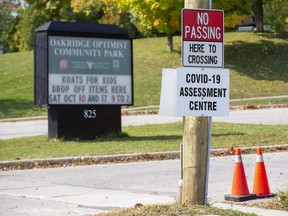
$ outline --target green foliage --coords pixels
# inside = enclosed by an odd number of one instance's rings
[[[0,3],[0,36],[1,34],[1,33],[9,28],[9,26],[13,20],[14,19],[12,13],[13,10],[8,4],[4,3]]]
[[[269,2],[268,0],[264,7],[265,18],[265,22],[277,33],[281,33],[287,30],[288,30],[288,24],[287,26],[288,20],[288,1],[286,0],[270,0]]]
[[[99,11],[94,10],[87,16],[84,12],[74,13],[72,9],[70,4],[70,0],[65,0],[61,1],[55,0],[44,0],[42,1],[26,0],[27,4],[24,8],[19,8],[17,12],[17,16],[13,16],[9,17],[6,13],[2,15],[6,17],[6,28],[3,33],[3,40],[5,43],[4,47],[6,52],[25,51],[33,49],[34,37],[34,30],[38,27],[42,25],[51,20],[64,21],[75,21],[92,22],[97,23],[100,18],[103,14],[103,10],[101,8],[103,4],[100,5]],[[2,14],[2,10],[0,10],[0,17]]]
[[[70,0],[60,0],[62,1],[56,0],[45,0],[37,1],[31,0],[27,0],[25,1],[29,4],[27,5],[33,6],[34,10],[40,11],[45,13],[45,15],[49,17],[50,20],[55,20],[60,21],[63,13],[65,13],[67,12],[63,10],[68,8],[64,6],[70,5]]]
[[[13,5],[12,3],[7,3],[7,1],[4,1],[0,3],[0,36],[2,36],[2,41],[0,45],[2,45],[4,52],[11,52],[16,50],[16,45],[13,36],[15,34],[16,30],[16,26],[19,18],[14,15],[13,14],[17,5]]]
[[[128,32],[130,37],[133,38],[139,38],[141,34],[140,33],[137,28],[131,21],[132,19],[133,21],[133,17],[128,11],[120,13],[115,13],[111,11],[111,13],[106,13],[101,17],[100,22],[102,24],[113,24],[119,26],[119,27],[124,29]]]
[[[18,13],[19,19],[19,20],[16,27],[16,31],[14,35],[14,39],[16,43],[16,47],[18,51],[28,51],[32,49],[33,48],[34,38],[34,30],[38,27],[42,25],[47,22],[50,18],[45,12],[44,10],[38,10],[36,9],[37,5],[33,4],[34,5],[29,5],[24,9],[19,9]]]
[[[164,0],[159,1],[157,0],[149,0],[145,1],[135,0],[130,1],[126,0],[104,0],[100,1],[92,0],[87,1],[81,0],[74,0],[70,2],[74,12],[78,13],[83,12],[88,16],[90,15],[93,10],[97,10],[99,3],[105,4],[104,14],[101,19],[101,23],[106,23],[115,24],[125,29],[129,32],[132,37],[139,35],[137,28],[142,29],[145,31],[157,31],[158,33],[162,33],[171,34],[180,31],[181,21],[181,16],[180,12],[184,5],[184,1]]]
[[[215,9],[219,9],[224,10],[225,14],[224,19],[224,24],[226,29],[234,29],[237,25],[241,24],[241,21],[245,19],[249,15],[251,14],[252,0],[241,0],[243,1],[228,0],[222,1],[224,0],[213,0],[213,4],[212,8]]]
[[[122,0],[120,1],[116,1],[120,10],[129,10],[133,14],[137,15],[137,19],[141,26],[150,30],[154,29],[161,33],[165,33],[169,34],[174,33],[180,30],[181,24],[181,16],[180,12],[184,5],[184,0],[179,1],[171,0],[145,0],[147,1],[139,0]]]

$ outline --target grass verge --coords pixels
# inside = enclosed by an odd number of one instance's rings
[[[270,106],[282,104],[284,107],[284,105],[288,106],[288,98],[270,98],[268,99],[264,99],[258,100],[260,99],[250,100],[246,100],[232,101],[230,102],[230,106],[237,106],[252,107],[256,107],[260,105],[268,105],[266,106],[272,105]]]
[[[152,205],[142,206],[138,204],[133,208],[124,209],[120,210],[113,211],[106,213],[102,213],[98,215],[101,216],[181,216],[206,215],[212,215],[235,216],[256,216],[256,214],[248,213],[244,213],[239,211],[231,210],[226,210],[220,209],[213,207],[207,206],[195,205],[189,206],[181,205],[174,203],[176,204],[164,205]]]
[[[106,155],[132,153],[142,153],[153,152],[174,151],[179,150],[179,145],[182,141],[182,123],[173,123],[175,124],[155,125],[151,125],[132,127],[124,127],[123,132],[126,136],[106,136],[90,141],[67,141],[59,139],[50,139],[46,136],[39,136],[22,138],[18,138],[6,140],[0,140],[0,160],[14,160],[38,158],[49,158],[75,156],[87,156]],[[217,148],[248,147],[270,145],[287,144],[288,130],[288,125],[259,125],[239,124],[223,123],[213,122],[212,139],[211,148]]]
[[[288,187],[286,190],[280,191],[276,194],[276,197],[271,200],[272,201],[266,202],[256,203],[250,204],[250,206],[254,206],[267,209],[272,209],[286,211],[288,212]]]

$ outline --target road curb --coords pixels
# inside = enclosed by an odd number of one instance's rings
[[[122,163],[144,161],[161,160],[165,160],[180,159],[180,151],[169,151],[165,152],[140,153],[126,154],[109,155],[95,156],[86,156],[68,157],[58,158],[36,159],[19,160],[7,161],[0,161],[0,170],[7,170],[22,169],[43,168],[62,167],[71,166],[92,165],[110,163]],[[283,145],[261,146],[262,150],[265,152],[269,152],[288,151],[288,144]],[[221,156],[234,155],[234,148],[227,149],[211,149],[211,156]],[[241,154],[250,154],[256,151],[258,147],[241,147]]]

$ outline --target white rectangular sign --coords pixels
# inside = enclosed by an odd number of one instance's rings
[[[177,70],[175,69],[164,68],[163,70],[162,68],[162,74],[161,93],[160,100],[159,115],[166,116],[175,116],[176,114],[176,108],[177,100],[176,102],[177,82]]]
[[[189,41],[183,41],[183,45],[182,49],[183,53],[183,57],[182,60],[183,66],[194,67],[204,67],[215,68],[213,67],[219,68],[223,67],[223,44],[218,42],[211,42]]]
[[[189,68],[186,67],[182,68],[177,68],[177,116],[229,116],[229,69],[205,68]]]

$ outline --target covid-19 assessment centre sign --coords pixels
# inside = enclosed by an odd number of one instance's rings
[[[185,67],[202,67],[219,68],[223,68],[224,64],[223,40],[224,24],[223,25],[224,12],[220,10],[212,10],[190,9],[183,9],[182,12],[182,65]]]

